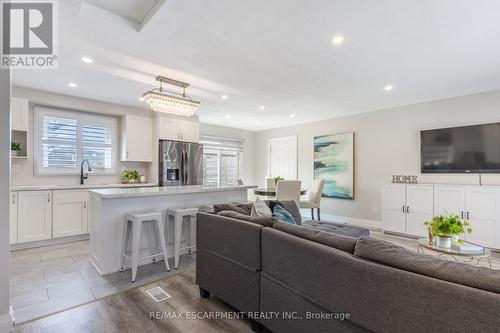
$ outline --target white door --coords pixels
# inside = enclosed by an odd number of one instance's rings
[[[21,131],[29,131],[29,101],[23,98],[11,97],[11,104],[12,130]]]
[[[18,243],[50,239],[52,235],[52,195],[51,191],[21,191],[18,196]]]
[[[425,236],[428,234],[426,228],[423,223],[432,219],[434,210],[433,193],[434,190],[432,185],[406,185],[406,211],[407,215],[406,220],[406,233],[416,236]]]
[[[80,235],[88,232],[87,227],[88,221],[87,217],[88,195],[88,191],[54,191],[53,218],[53,238]]]
[[[158,135],[159,139],[168,140],[179,140],[181,139],[180,132],[178,124],[178,120],[162,116],[158,116]]]
[[[287,180],[293,180],[297,179],[297,136],[293,136],[289,137],[268,139],[268,176],[272,178],[280,176]]]
[[[179,123],[181,139],[183,141],[191,142],[195,142],[195,143],[199,142],[199,126],[197,122],[191,121],[180,121]]]
[[[466,205],[467,217],[471,225],[472,233],[465,236],[467,240],[480,245],[488,247],[498,247],[497,236],[498,229],[497,225],[500,223],[499,214],[499,190],[493,188],[479,187],[467,187],[466,192]]]
[[[10,224],[9,228],[10,234],[10,244],[16,244],[17,242],[18,232],[17,227],[18,229],[18,193],[16,192],[11,192],[10,195]]]
[[[437,185],[434,188],[434,215],[451,214],[457,214],[464,218],[465,216],[465,186]]]
[[[126,115],[122,123],[122,143],[121,160],[124,161],[147,162],[153,162],[153,121],[151,118]]]
[[[406,191],[404,185],[388,185],[383,187],[383,230],[401,233],[406,233]]]

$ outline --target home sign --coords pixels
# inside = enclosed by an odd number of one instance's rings
[[[418,177],[413,175],[393,175],[392,178],[392,183],[409,184],[416,184],[418,183],[417,178],[418,180]]]

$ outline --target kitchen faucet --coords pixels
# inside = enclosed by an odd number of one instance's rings
[[[88,168],[88,172],[90,172],[92,171],[90,164],[90,162],[86,159],[84,160],[83,160],[81,164],[80,177],[80,184],[83,185],[84,185],[84,180],[88,179],[88,173],[87,174],[86,172],[84,177],[83,167],[85,162],[87,162]]]

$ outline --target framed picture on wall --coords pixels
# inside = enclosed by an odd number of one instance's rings
[[[343,133],[314,137],[314,178],[324,180],[323,196],[331,198],[349,199],[354,200],[354,147],[355,139],[354,132]]]

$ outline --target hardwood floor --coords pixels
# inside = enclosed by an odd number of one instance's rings
[[[208,313],[229,312],[234,310],[216,298],[203,299],[199,297],[198,288],[195,283],[195,271],[177,274],[159,281],[140,287],[128,290],[54,315],[21,325],[16,327],[14,331],[18,333],[52,332],[57,333],[104,332],[109,333],[113,332],[128,333],[146,332],[150,333],[161,332],[251,332],[250,321],[239,319],[187,319],[187,313]],[[157,304],[144,291],[155,286],[160,286],[173,297],[169,300]],[[157,319],[150,318],[154,313],[165,314],[163,318]],[[165,319],[169,315],[173,317],[177,314],[182,314],[182,317]]]

